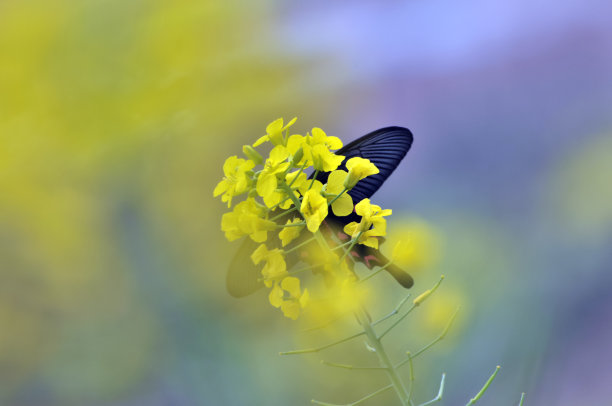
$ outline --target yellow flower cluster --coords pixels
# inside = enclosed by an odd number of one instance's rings
[[[287,264],[290,257],[299,254],[293,251],[301,249],[301,258],[314,273],[322,273],[325,281],[345,288],[348,283],[357,279],[346,263],[348,253],[337,248],[351,249],[357,243],[378,248],[378,237],[385,235],[387,221],[382,217],[391,214],[391,210],[382,210],[365,199],[355,205],[348,192],[363,178],[378,173],[376,166],[367,159],[356,157],[346,161],[346,170],[338,169],[345,157],[332,152],[343,147],[338,137],[328,136],[321,128],[314,128],[307,135],[290,134],[290,129],[295,122],[295,118],[286,124],[281,117],[267,126],[266,133],[252,145],[244,145],[243,150],[245,158],[230,156],[223,166],[224,177],[214,189],[213,196],[219,196],[231,208],[235,197],[244,195],[245,199],[234,205],[232,210],[222,216],[221,226],[227,239],[231,241],[247,236],[260,244],[250,257],[254,265],[263,265],[260,277],[266,287],[270,288],[269,301],[289,318],[296,319],[311,298],[308,289],[302,289],[300,279],[294,275],[303,270],[292,271]],[[323,233],[320,227],[331,211],[337,217],[347,216],[354,211],[363,218],[360,223],[352,222],[343,229],[350,237],[349,241],[340,241],[334,233]],[[265,143],[273,144],[268,157],[264,158],[255,148]],[[329,172],[325,184],[316,179],[321,172]],[[305,173],[313,170],[311,177]]]

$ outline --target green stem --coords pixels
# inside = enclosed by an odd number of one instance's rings
[[[294,350],[282,352],[278,353],[281,355],[291,355],[309,353],[315,353],[345,342],[365,334],[365,331],[360,332],[344,338],[340,340],[318,347],[299,350]]]
[[[311,189],[317,176],[318,176],[319,170],[315,170],[315,173],[314,171],[313,177],[309,186],[308,189],[309,190]]]
[[[268,220],[273,221],[286,215],[298,209],[294,207],[284,211],[278,215],[273,217]],[[283,203],[279,203],[279,205],[281,204]]]
[[[393,364],[390,360],[386,352],[382,343],[378,337],[366,313],[365,309],[362,308],[356,315],[366,334],[369,344],[376,352],[383,367],[384,367],[394,389],[403,406],[409,406],[409,401],[408,394]]]
[[[277,225],[277,228],[296,227],[301,226],[305,226],[306,224],[306,222],[304,221],[296,223],[292,223],[281,225]]]
[[[470,406],[475,404],[482,396],[486,391],[496,376],[501,366],[497,366],[495,370],[481,389],[476,395],[474,398],[470,399],[470,400],[466,405],[466,406]]]
[[[345,188],[339,193],[341,194],[336,195],[328,204],[328,206],[330,206],[343,194],[349,190],[346,188]]]
[[[342,256],[339,261],[340,264],[357,243],[363,232],[360,231],[356,237],[352,239],[351,244],[347,250],[346,250]]]
[[[355,370],[387,370],[387,368],[383,367],[367,367],[355,366],[347,364],[343,364],[330,362],[322,360],[321,362],[322,364],[327,366],[346,369]]]
[[[303,242],[290,249],[284,251],[285,253],[285,255],[298,249],[312,242],[312,241],[316,239],[313,237],[314,238],[310,238]]]
[[[384,392],[389,389],[393,387],[392,385],[388,385],[375,391],[354,402],[342,405],[324,402],[318,401],[314,399],[310,401],[314,404],[322,406],[356,406],[365,401],[370,399],[379,394]]]

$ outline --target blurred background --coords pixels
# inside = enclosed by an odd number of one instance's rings
[[[226,242],[219,226],[225,205],[211,196],[225,158],[264,134],[266,124],[279,117],[299,117],[294,129],[302,134],[317,125],[346,142],[382,126],[399,125],[412,129],[416,142],[404,161],[373,201],[395,212],[389,221],[391,235],[412,235],[422,257],[413,270],[416,294],[430,287],[443,273],[447,276],[439,291],[388,337],[396,360],[407,350],[415,351],[440,333],[456,306],[462,309],[447,338],[415,361],[415,399],[421,403],[436,395],[441,372],[448,373],[443,405],[463,404],[475,394],[497,364],[503,367],[481,403],[515,405],[524,390],[529,405],[605,405],[612,396],[612,128],[612,8],[608,1],[439,1],[337,2],[223,1],[7,0],[0,2],[0,404],[12,406],[305,405],[313,398],[340,403],[353,401],[385,384],[386,378],[371,372],[334,369],[319,364],[319,359],[358,365],[377,364],[359,341],[312,356],[280,357],[277,352],[330,341],[356,329],[350,317],[327,329],[301,334],[308,325],[287,319],[269,305],[264,291],[238,301],[225,291],[225,270],[238,245]],[[406,293],[384,274],[373,279],[372,288],[385,294],[370,307],[374,316],[385,315]],[[392,392],[368,403],[395,405]]]

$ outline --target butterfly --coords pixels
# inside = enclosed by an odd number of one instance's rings
[[[356,204],[363,199],[372,197],[396,168],[409,150],[413,142],[413,134],[406,128],[394,126],[378,129],[351,142],[334,153],[346,157],[338,168],[346,171],[346,163],[349,158],[361,157],[369,160],[379,169],[379,173],[360,180],[348,193]],[[243,297],[255,292],[264,285],[260,280],[262,266],[255,266],[251,260],[251,255],[259,244],[246,237],[229,266],[226,280],[227,290],[233,297]],[[354,261],[362,262],[370,269],[376,266],[386,266],[385,270],[403,286],[409,289],[413,284],[413,279],[409,274],[394,264],[388,264],[389,260],[377,250],[364,245],[356,244],[350,254]],[[360,222],[360,217],[354,212],[346,216],[341,217],[335,216],[331,211],[324,221],[325,229],[330,233],[342,233],[343,226],[353,221]],[[288,269],[299,261],[298,255],[294,255],[286,259]],[[321,172],[316,175],[316,179],[323,183],[327,182],[329,172]],[[279,223],[286,221],[287,217],[280,217]]]

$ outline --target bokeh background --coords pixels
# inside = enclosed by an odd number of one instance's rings
[[[350,319],[318,332],[300,333],[307,326],[285,319],[267,303],[265,291],[237,301],[225,293],[225,269],[236,247],[225,241],[219,227],[224,205],[211,197],[224,159],[263,134],[266,124],[278,117],[299,117],[294,128],[302,133],[317,125],[346,142],[384,125],[403,125],[412,129],[416,140],[406,160],[377,194],[375,202],[394,211],[389,227],[393,233],[413,235],[423,254],[423,266],[415,270],[415,294],[428,288],[444,273],[447,278],[435,295],[393,332],[389,342],[399,360],[403,351],[417,349],[438,334],[457,305],[462,309],[448,337],[415,362],[415,398],[421,402],[435,396],[441,372],[448,373],[443,405],[463,404],[474,395],[497,364],[503,366],[482,404],[516,404],[523,390],[530,405],[606,405],[612,397],[612,121],[612,8],[606,0],[455,2],[438,0],[325,2],[235,1],[3,0],[0,4],[0,404],[12,406],[307,405],[311,397],[340,403],[352,401],[383,385],[385,378],[369,372],[332,369],[319,364],[319,360],[375,365],[360,341],[310,357],[280,357],[277,352],[329,340],[350,330]],[[406,293],[382,274],[372,284],[382,295],[371,311],[382,316]],[[390,393],[369,404],[395,404]]]

